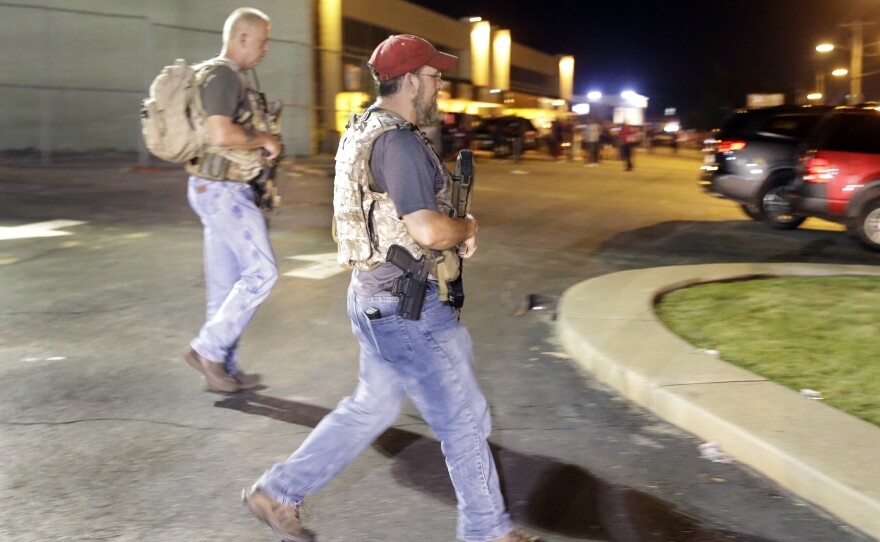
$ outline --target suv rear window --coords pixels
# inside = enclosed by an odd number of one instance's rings
[[[781,115],[770,118],[766,124],[759,130],[760,132],[800,139],[805,139],[809,134],[812,128],[817,124],[822,115],[813,113],[815,114],[803,114]]]
[[[725,123],[719,133],[719,138],[746,137],[757,135],[790,137],[800,139],[805,139],[824,114],[831,108],[822,106],[797,108],[790,105],[778,108],[756,109],[737,112]]]
[[[722,137],[731,137],[744,134],[752,133],[757,125],[766,117],[766,112],[762,111],[749,111],[745,112],[739,112],[733,115],[724,125],[718,134]]]
[[[831,116],[825,124],[819,129],[818,140],[816,147],[821,150],[861,153],[880,154],[880,114],[866,112],[858,114],[839,114]]]

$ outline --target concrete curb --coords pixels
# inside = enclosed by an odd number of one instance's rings
[[[871,266],[784,264],[723,264],[682,266],[626,271],[598,277],[575,285],[564,293],[559,305],[557,331],[564,347],[582,367],[633,401],[704,440],[716,441],[726,453],[875,538],[880,538],[880,428],[713,357],[680,339],[659,322],[653,310],[655,299],[664,292],[692,284],[764,276],[880,276],[880,268]]]

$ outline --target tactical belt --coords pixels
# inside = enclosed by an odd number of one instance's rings
[[[242,179],[229,178],[228,175],[231,161],[217,153],[206,153],[193,160],[193,164],[196,168],[196,175],[201,178],[208,180],[215,181],[247,182],[249,181]]]

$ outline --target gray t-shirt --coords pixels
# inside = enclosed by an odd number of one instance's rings
[[[388,193],[395,205],[400,217],[422,209],[437,211],[435,195],[443,187],[445,180],[444,172],[439,169],[431,155],[429,143],[416,133],[409,130],[401,129],[387,132],[379,137],[374,145],[370,165],[377,185],[375,190]],[[393,279],[401,275],[402,271],[393,265],[386,263],[370,271],[354,270],[352,277],[352,287],[356,292],[366,295],[374,295],[379,292],[390,290]]]
[[[218,65],[209,73],[202,86],[201,91],[202,103],[206,116],[219,115],[236,118],[241,98],[241,82],[238,75],[228,65]]]

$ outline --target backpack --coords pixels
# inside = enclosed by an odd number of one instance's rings
[[[176,59],[174,64],[164,67],[151,84],[149,95],[142,103],[141,114],[142,132],[147,149],[158,158],[173,163],[182,163],[187,162],[198,156],[202,147],[200,128],[193,116],[200,113],[200,105],[196,103],[198,85],[196,68],[187,64],[184,59]]]

